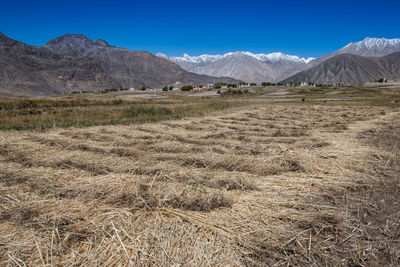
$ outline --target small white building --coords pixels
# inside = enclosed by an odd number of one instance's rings
[[[301,82],[300,86],[303,87],[305,87],[309,85],[307,82]]]

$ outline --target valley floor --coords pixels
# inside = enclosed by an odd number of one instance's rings
[[[160,265],[185,265],[200,266],[209,265],[252,266],[277,265],[352,265],[371,266],[400,264],[400,220],[399,177],[400,109],[382,106],[369,106],[341,104],[323,105],[264,103],[256,103],[252,106],[238,107],[195,118],[117,126],[97,126],[82,128],[60,128],[43,131],[0,131],[0,265],[50,265],[59,266],[80,265],[95,266]]]

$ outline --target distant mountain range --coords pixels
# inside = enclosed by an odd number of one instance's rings
[[[254,54],[250,52],[232,52],[222,55],[207,55],[207,54],[195,57],[185,54],[181,57],[169,57],[160,53],[156,55],[170,60],[185,69],[192,72],[214,76],[221,76],[234,77],[234,78],[249,82],[278,81],[285,77],[286,77],[307,64],[315,58],[307,58],[307,59],[281,53],[261,54]]]
[[[253,54],[249,52],[232,52],[221,55],[203,55],[196,57],[185,54],[181,57],[169,57],[163,54],[156,54],[178,64],[183,68],[192,72],[216,76],[224,76],[233,77],[244,81],[261,83],[263,81],[275,82],[292,80],[298,82],[305,81],[325,83],[332,81],[343,83],[358,83],[371,82],[376,73],[380,73],[385,74],[387,70],[383,70],[379,69],[369,75],[362,75],[358,78],[356,73],[350,73],[351,69],[345,69],[336,72],[345,71],[336,77],[334,73],[328,73],[324,74],[320,72],[310,77],[309,73],[315,67],[336,56],[344,54],[350,54],[368,57],[379,57],[388,55],[392,53],[400,51],[400,39],[371,38],[367,38],[359,42],[351,43],[331,54],[316,59],[312,58],[302,58],[281,53],[261,54]],[[350,59],[349,57],[341,57],[337,60],[344,66],[346,66],[345,60]],[[294,75],[307,70],[307,74],[294,76]],[[305,79],[309,77],[312,80],[297,80],[301,78]],[[315,75],[320,78],[314,79]],[[322,71],[325,67],[319,68]],[[349,64],[354,64],[354,62],[349,62]],[[331,60],[328,64],[332,64]]]
[[[113,46],[102,40],[92,40],[80,34],[67,34],[50,41],[43,46],[31,46],[12,39],[0,33],[0,94],[12,96],[33,96],[66,93],[74,91],[95,91],[113,88],[126,88],[146,86],[152,88],[160,88],[167,85],[180,86],[186,84],[198,85],[218,82],[235,83],[242,81],[259,83],[264,81],[277,82],[351,83],[349,84],[371,82],[381,78],[400,80],[400,39],[368,38],[356,43],[351,43],[329,55],[318,58],[302,58],[281,53],[261,54],[254,54],[250,52],[233,52],[220,55],[203,55],[194,57],[185,54],[181,57],[169,57],[163,54],[156,55],[143,51],[134,51]]]
[[[92,40],[80,34],[67,34],[50,41],[45,46],[31,46],[12,39],[0,33],[0,95],[12,95],[33,96],[66,93],[83,90],[95,91],[112,88],[127,88],[145,86],[152,88],[159,88],[166,85],[201,84],[220,82],[235,83],[240,82],[234,78],[224,77],[213,77],[189,72],[172,62],[143,51],[133,51],[109,45],[105,40]]]

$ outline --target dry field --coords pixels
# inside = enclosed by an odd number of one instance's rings
[[[214,265],[245,266],[331,265],[357,266],[400,265],[400,230],[399,177],[400,109],[382,106],[285,104],[259,104],[222,111],[201,117],[119,126],[98,126],[82,128],[62,128],[43,131],[0,131],[0,266],[75,266],[182,265],[197,266]]]

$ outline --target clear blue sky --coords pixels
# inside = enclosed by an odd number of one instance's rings
[[[400,38],[400,0],[385,1],[360,0],[318,1],[305,0],[261,1],[250,0],[242,1],[231,0],[193,1],[189,0],[141,1],[116,0],[112,1],[56,0],[48,1],[0,0],[0,31],[12,38],[34,45],[44,44],[49,40],[66,33],[81,33],[93,39],[104,39],[111,44],[135,50],[146,50],[154,53],[161,52],[171,55],[181,55],[186,52],[192,55],[222,53],[241,50],[256,52],[273,52],[280,51],[305,57],[311,56],[315,57],[330,53],[352,41],[358,41],[368,37]]]

